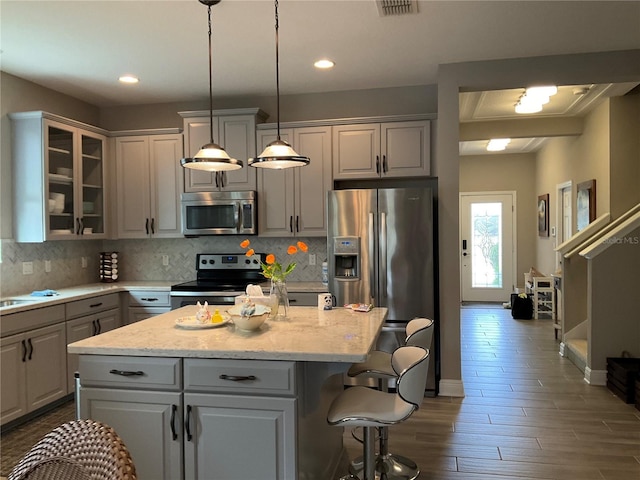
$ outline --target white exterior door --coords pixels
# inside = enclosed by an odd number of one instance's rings
[[[514,218],[515,192],[488,192],[484,193],[460,193],[461,273],[461,298],[463,302],[508,302],[514,287],[515,271],[515,225]]]

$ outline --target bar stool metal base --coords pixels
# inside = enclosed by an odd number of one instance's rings
[[[410,459],[396,454],[388,454],[384,455],[378,455],[376,459],[376,467],[375,476],[376,480],[414,480],[418,478],[420,471],[416,463]],[[349,472],[359,478],[363,478],[364,465],[363,461],[363,457],[359,457],[350,463]]]

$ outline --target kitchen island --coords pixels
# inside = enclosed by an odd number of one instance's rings
[[[120,434],[131,451],[141,479],[282,479],[332,479],[342,452],[342,429],[326,425],[328,405],[342,389],[342,375],[353,362],[363,361],[375,344],[387,313],[385,308],[376,308],[366,314],[342,308],[322,312],[314,307],[291,307],[286,320],[268,320],[257,332],[242,332],[231,323],[215,328],[191,330],[176,327],[178,317],[195,315],[196,306],[188,306],[69,345],[68,353],[80,354],[80,416],[107,422]]]

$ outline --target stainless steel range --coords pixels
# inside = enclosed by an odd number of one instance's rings
[[[198,300],[202,303],[207,302],[211,305],[234,305],[235,297],[244,293],[248,284],[266,284],[265,279],[262,274],[261,263],[265,260],[266,254],[255,254],[249,257],[242,254],[197,254],[196,261],[197,279],[193,281],[173,285],[170,292],[172,309],[179,308],[186,305],[194,305]]]

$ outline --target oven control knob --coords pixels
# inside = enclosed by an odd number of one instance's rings
[[[252,262],[248,259],[246,259],[245,262],[246,264],[250,264]]]
[[[214,263],[215,265],[215,260],[211,259],[209,260],[209,264],[213,265]]]
[[[205,259],[201,260],[201,264],[206,265],[207,261],[208,260]]]

